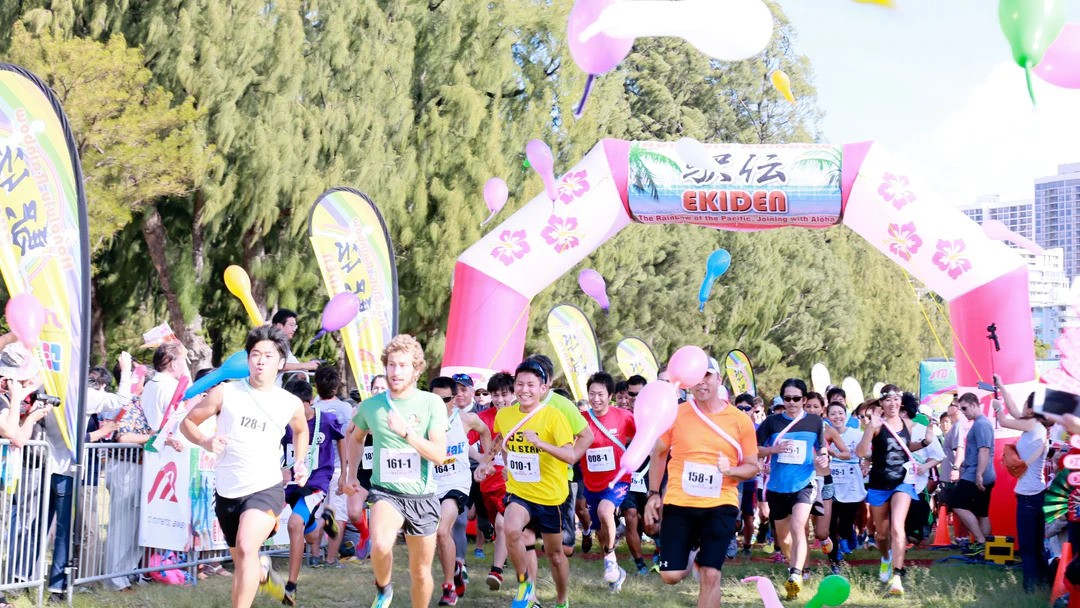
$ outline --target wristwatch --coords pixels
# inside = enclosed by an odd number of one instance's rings
[[[650,498],[655,495],[657,496],[661,495],[661,492],[652,490],[650,490],[647,495],[647,498]]]

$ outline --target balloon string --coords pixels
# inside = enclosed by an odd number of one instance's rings
[[[589,74],[587,79],[582,97],[578,105],[574,110],[573,115],[575,119],[580,119],[583,114],[586,101],[590,94],[595,77],[593,74]]]
[[[944,318],[954,340],[959,345],[961,350],[972,369],[976,371],[977,375],[982,379],[982,374],[979,372],[974,363],[963,342],[959,338],[956,333],[955,329],[948,316],[938,303],[934,299],[934,303],[940,315]]]
[[[911,279],[905,269],[901,269],[909,285],[912,289],[917,302],[924,317],[943,354],[943,358],[948,361],[949,357],[941,339],[933,326]],[[959,345],[970,366],[981,379],[982,376],[964,345],[957,335],[947,315],[935,301],[935,306],[946,322],[955,343]]]
[[[479,225],[482,227],[484,226],[492,220],[498,212],[499,211],[495,211],[491,212],[487,219],[486,219]]]
[[[529,304],[527,303],[515,321],[511,329],[507,334],[492,358],[491,362],[487,366],[487,368],[491,368],[500,356],[502,351],[505,347],[518,325],[529,310]]]

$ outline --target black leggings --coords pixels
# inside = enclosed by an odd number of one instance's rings
[[[856,516],[863,503],[845,503],[833,500],[830,532],[830,537],[833,541],[833,549],[828,558],[834,562],[839,560],[840,540],[847,539],[850,548],[854,548],[855,542],[855,525]]]

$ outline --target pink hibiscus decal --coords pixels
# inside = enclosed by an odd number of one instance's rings
[[[896,209],[901,209],[908,204],[914,202],[916,198],[915,194],[908,189],[910,182],[907,176],[884,173],[883,181],[878,190],[878,194],[887,202],[891,202]]]
[[[508,266],[513,263],[516,259],[520,259],[530,251],[530,247],[526,240],[527,235],[525,230],[512,231],[508,230],[504,230],[499,236],[499,242],[491,252],[492,257],[496,258],[503,263]]]
[[[917,235],[914,223],[908,223],[903,225],[895,224],[889,224],[888,229],[889,238],[886,241],[890,252],[905,261],[910,261],[912,256],[916,253],[923,244],[922,239]]]
[[[937,246],[937,250],[931,261],[940,269],[946,272],[952,279],[956,279],[965,272],[971,270],[972,266],[971,261],[962,255],[966,248],[963,239],[958,239],[954,241],[938,240]]]
[[[554,215],[549,218],[548,225],[542,230],[541,235],[549,245],[553,245],[556,252],[561,253],[570,249],[576,247],[580,244],[580,233],[576,231],[578,224],[577,219],[572,217],[564,219]]]
[[[587,192],[590,188],[587,178],[587,170],[576,171],[565,175],[560,182],[557,187],[559,195],[559,200],[566,204],[572,203],[575,198]]]

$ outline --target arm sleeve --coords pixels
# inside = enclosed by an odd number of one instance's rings
[[[756,439],[759,446],[768,447],[771,443],[770,420],[771,419],[767,419],[761,423],[756,432]]]
[[[429,421],[425,436],[426,437],[430,436],[430,431],[437,430],[445,432],[448,428],[449,424],[445,406],[437,396],[431,394],[429,400],[429,406],[432,412]]]
[[[328,434],[331,440],[336,441],[344,438],[343,429],[342,425],[335,414],[331,412],[326,412],[323,414],[327,421],[327,425],[329,432]]]
[[[758,456],[758,439],[751,421],[748,418],[741,426],[739,439],[741,443],[743,454],[743,462],[752,462],[756,460]]]
[[[823,448],[826,444],[825,433],[825,424],[823,420],[822,423],[819,427],[817,433],[815,448],[819,449]]]
[[[588,423],[580,412],[575,407],[566,411],[567,415],[566,417],[569,424],[569,429],[574,437],[575,436],[583,432],[588,425]]]
[[[360,430],[366,431],[370,430],[365,414],[366,407],[362,404],[356,408],[357,409],[352,421]]]
[[[988,421],[987,424],[981,425],[978,431],[978,448],[989,448],[992,452],[994,444],[993,429]]]
[[[549,430],[551,431],[553,439],[552,443],[557,447],[561,447],[566,445],[572,443],[577,433],[572,432],[571,428],[565,417],[561,415],[549,415]]]

